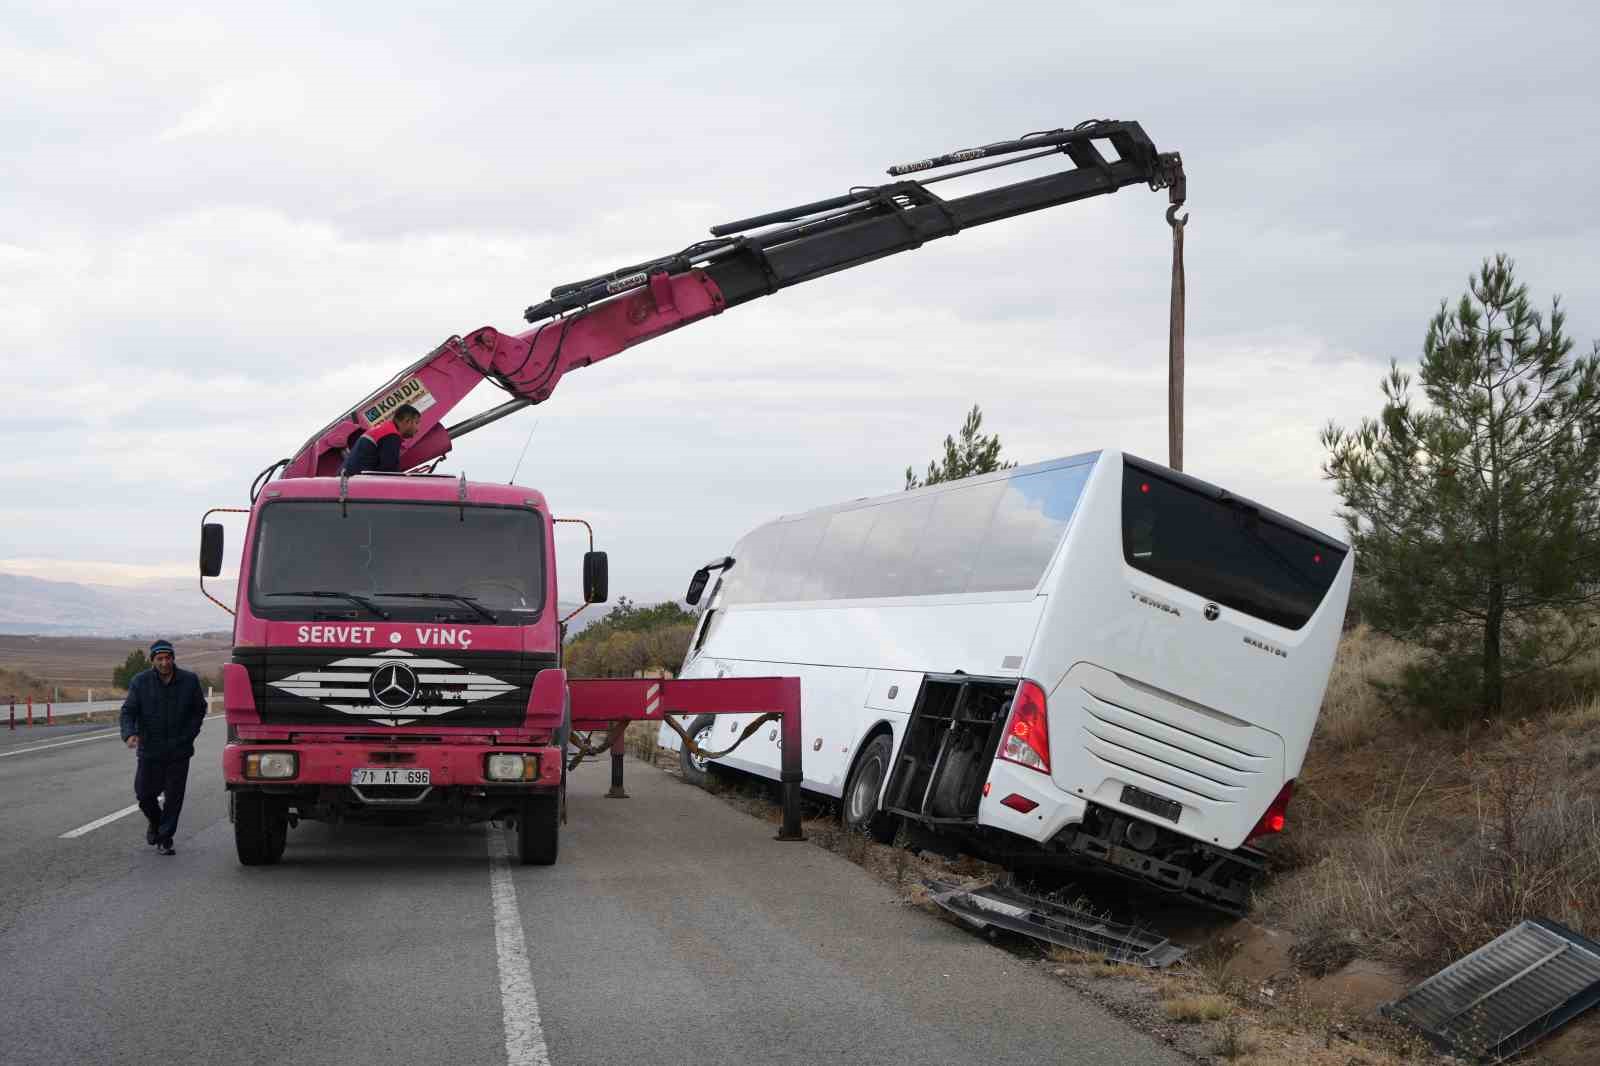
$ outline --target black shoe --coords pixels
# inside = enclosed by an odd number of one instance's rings
[[[162,855],[169,856],[175,855],[175,849],[171,840],[164,840],[159,842],[158,847],[158,853]]]

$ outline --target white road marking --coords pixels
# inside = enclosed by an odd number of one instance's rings
[[[120,728],[78,737],[73,739],[44,744],[24,749],[0,752],[0,758],[8,757],[72,745],[115,736],[120,736]],[[202,720],[211,720],[224,716],[221,714],[209,714]]]
[[[139,810],[139,805],[136,803],[130,806],[102,817],[70,831],[60,834],[60,839],[69,839],[81,836]]]
[[[544,1037],[506,845],[502,831],[491,828],[488,834],[493,911],[506,1051],[508,1066],[550,1066],[551,1061]]]
[[[106,731],[69,740],[50,743],[24,749],[0,752],[0,758],[8,757],[56,748],[121,735],[119,730]]]

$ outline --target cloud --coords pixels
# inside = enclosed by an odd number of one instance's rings
[[[1391,357],[1413,361],[1427,317],[1484,255],[1510,250],[1541,298],[1564,291],[1580,339],[1600,332],[1600,228],[1581,182],[1600,150],[1583,138],[1594,33],[1584,8],[1532,3],[1487,19],[1447,18],[1444,7],[1363,5],[1124,8],[1026,4],[986,20],[938,3],[905,13],[823,3],[785,12],[710,5],[689,25],[675,11],[628,5],[390,8],[285,4],[184,15],[105,4],[87,11],[0,15],[0,389],[10,415],[0,427],[0,558],[189,567],[201,511],[244,502],[250,478],[384,379],[449,336],[487,323],[506,330],[553,285],[685,246],[711,224],[884,180],[888,163],[1102,115],[1136,118],[1190,170],[1188,469],[1329,529],[1333,498],[1320,474],[1319,428],[1377,410],[1376,380]],[[1163,459],[1168,241],[1163,196],[1131,188],[1114,196],[1011,220],[780,293],[568,376],[548,405],[462,439],[448,469],[504,480],[538,419],[519,479],[544,489],[557,512],[597,518],[618,591],[642,600],[678,594],[687,571],[772,515],[896,489],[905,465],[923,465],[974,402],[1022,461],[1109,446]],[[460,413],[500,398],[487,386]]]

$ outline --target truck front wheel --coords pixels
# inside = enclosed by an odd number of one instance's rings
[[[559,832],[561,812],[560,794],[530,796],[524,801],[512,833],[513,859],[523,865],[553,865],[557,860],[559,845]]]
[[[268,865],[277,863],[284,853],[288,828],[287,812],[281,802],[257,792],[235,792],[233,796],[233,815],[236,849],[239,861],[244,865]]]

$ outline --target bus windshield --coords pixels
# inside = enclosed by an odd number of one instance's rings
[[[349,612],[406,619],[433,619],[444,613],[454,619],[524,625],[536,619],[544,604],[543,520],[536,511],[512,507],[350,501],[344,514],[338,501],[282,501],[263,508],[257,528],[250,585],[251,607],[262,617],[305,617],[311,612]]]
[[[1125,461],[1122,500],[1124,561],[1136,569],[1223,605],[1292,630],[1303,626],[1319,606],[1338,573],[1348,549],[1259,507],[1219,490],[1183,483]]]

